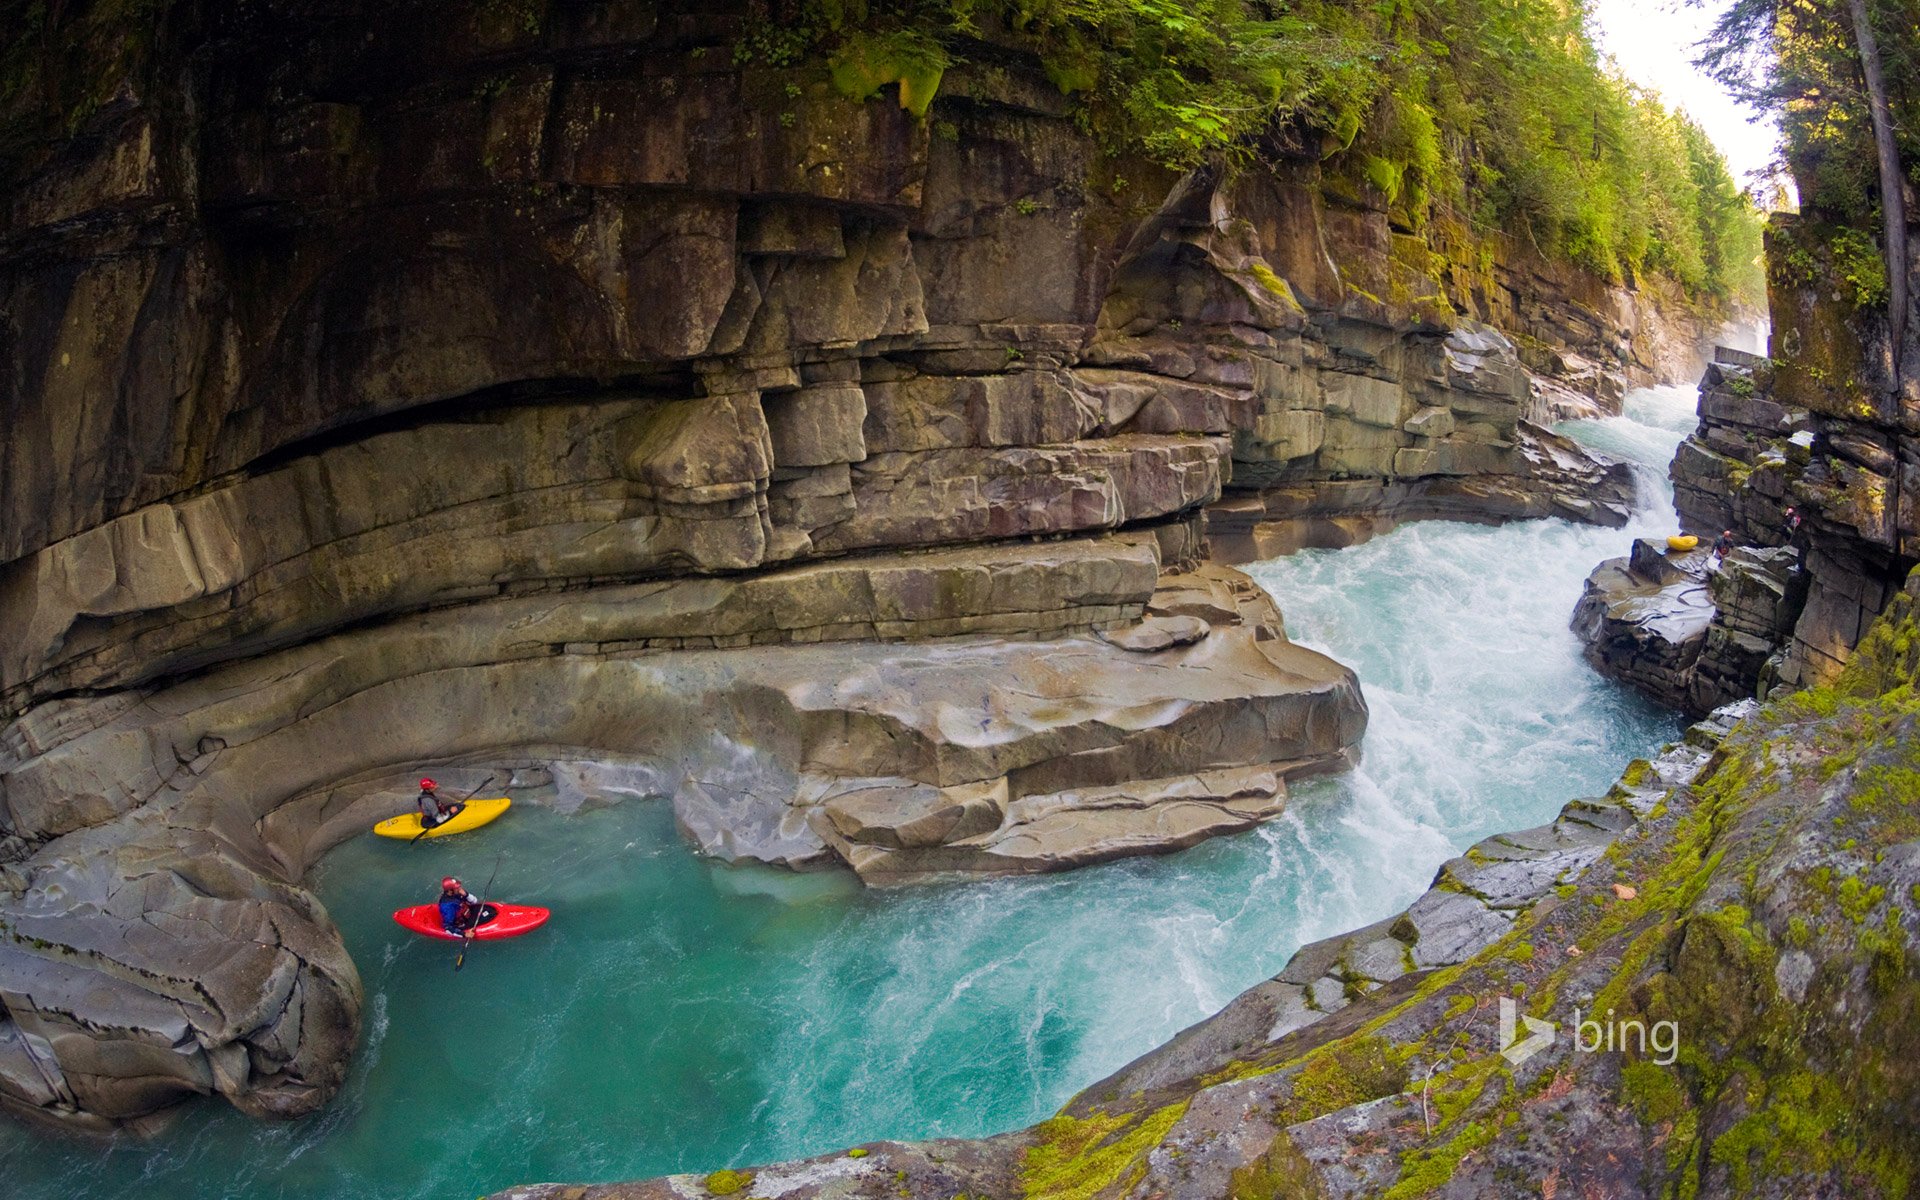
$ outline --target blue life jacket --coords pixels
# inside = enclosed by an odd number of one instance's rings
[[[458,897],[449,897],[443,896],[437,904],[444,929],[450,933],[459,932],[458,924],[464,900]]]

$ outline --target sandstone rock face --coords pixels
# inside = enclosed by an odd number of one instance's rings
[[[752,13],[737,5],[559,6],[532,24],[474,5],[171,7],[148,41],[99,57],[106,99],[7,158],[0,239],[0,825],[0,1104],[90,1128],[141,1122],[186,1096],[215,1093],[264,1116],[310,1112],[337,1088],[354,1036],[359,986],[330,923],[298,881],[318,855],[396,805],[398,782],[422,770],[604,779],[668,800],[702,852],[800,866],[844,862],[874,884],[1060,867],[1177,847],[1272,817],[1290,776],[1347,762],[1366,715],[1350,672],[1287,641],[1276,609],[1241,575],[1201,566],[1211,537],[1230,555],[1323,542],[1348,526],[1421,516],[1622,518],[1622,479],[1536,428],[1531,371],[1592,391],[1666,368],[1633,297],[1458,230],[1395,234],[1380,203],[1323,195],[1316,162],[1288,162],[1226,182],[1101,157],[1034,62],[954,67],[925,122],[885,96],[848,101],[816,69],[735,62]]]

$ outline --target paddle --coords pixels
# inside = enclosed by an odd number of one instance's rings
[[[456,803],[463,804],[474,796],[477,792],[491,783],[495,776],[490,775]],[[409,845],[416,843],[428,834],[434,828],[438,828],[438,825],[425,827],[409,841]]]
[[[497,858],[494,870],[481,894],[476,898],[478,902],[474,923],[467,931],[454,966],[456,973],[462,969],[467,952],[475,937],[481,915],[487,902],[484,898],[491,890],[504,856],[503,850]]]

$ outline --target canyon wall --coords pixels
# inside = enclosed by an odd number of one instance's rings
[[[1680,447],[1670,467],[1682,528],[1702,539],[1702,549],[1676,556],[1646,545],[1595,570],[1574,621],[1596,666],[1696,715],[1728,701],[1832,681],[1920,558],[1920,314],[1909,315],[1902,344],[1894,346],[1885,310],[1862,302],[1850,267],[1833,257],[1835,226],[1806,215],[1774,214],[1769,231],[1771,356],[1721,350],[1700,381],[1699,425]],[[1703,548],[1725,534],[1739,548],[1722,564]],[[1906,271],[1920,281],[1920,253]]]
[[[1573,801],[1551,825],[1490,837],[1442,866],[1431,889],[1400,915],[1302,948],[1280,974],[1075,1097],[1052,1119],[992,1138],[871,1143],[803,1160],[627,1183],[529,1184],[498,1192],[492,1200],[701,1200],[740,1189],[788,1200],[876,1200],[963,1195],[1051,1200],[1140,1197],[1318,1200],[1587,1196],[1906,1197],[1920,1173],[1920,1024],[1920,828],[1913,791],[1920,656],[1920,573],[1895,595],[1836,680],[1762,706],[1751,700],[1721,710],[1653,759],[1633,762],[1606,796]]]
[[[928,118],[836,94],[817,67],[740,64],[740,10],[559,8],[534,21],[498,5],[299,6],[161,6],[150,29],[93,26],[75,52],[101,74],[86,104],[10,129],[0,243],[0,925],[0,1104],[77,1128],[139,1127],[191,1095],[217,1094],[263,1117],[311,1112],[337,1089],[356,1038],[360,983],[335,929],[298,881],[318,854],[399,807],[423,768],[462,789],[494,774],[534,800],[609,788],[668,798],[692,843],[722,858],[850,867],[871,883],[1054,868],[1187,845],[1280,812],[1288,778],[1345,765],[1367,718],[1352,672],[1287,640],[1279,612],[1244,576],[1204,560],[1352,540],[1399,518],[1557,515],[1622,524],[1630,481],[1539,427],[1560,406],[1616,399],[1621,382],[1684,371],[1696,315],[1448,225],[1396,230],[1379,196],[1337,194],[1310,154],[1224,179],[1101,154],[1030,60],[989,41],[946,75]]]

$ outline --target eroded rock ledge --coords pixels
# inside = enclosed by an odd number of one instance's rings
[[[1834,685],[1721,712],[1655,761],[1635,763],[1605,800],[1572,804],[1551,827],[1487,840],[1441,870],[1435,889],[1394,922],[1304,949],[1280,977],[1078,1096],[1046,1123],[991,1139],[879,1144],[762,1169],[595,1186],[541,1184],[506,1189],[495,1200],[703,1200],[737,1181],[774,1200],[882,1200],[960,1195],[1033,1200],[1140,1197],[1359,1200],[1363,1197],[1531,1198],[1546,1195],[1908,1196],[1920,1171],[1920,952],[1920,828],[1911,787],[1920,718],[1920,575],[1894,598]],[[1541,1022],[1503,1038],[1501,1013]],[[1437,942],[1425,964],[1406,959]]]
[[[510,597],[418,614],[218,667],[183,681],[43,704],[7,728],[3,751],[14,860],[2,868],[0,982],[8,1017],[0,1047],[0,1097],[11,1106],[88,1124],[134,1120],[194,1093],[216,1092],[263,1116],[305,1111],[338,1084],[357,1032],[358,979],[324,911],[296,885],[309,862],[404,802],[404,777],[418,765],[619,763],[628,787],[672,800],[683,829],[709,854],[801,866],[842,860],[876,884],[947,874],[1040,871],[1181,846],[1277,813],[1289,775],[1340,767],[1365,726],[1365,707],[1350,671],[1286,640],[1273,604],[1242,575],[1215,567],[1161,577],[1155,537],[1131,533],[1086,541],[832,561],[769,575]],[[974,622],[1001,633],[890,642],[923,625],[949,634]]]
[[[1675,553],[1660,539],[1638,539],[1628,556],[1604,561],[1589,577],[1571,620],[1572,628],[1585,644],[1585,657],[1600,671],[1635,686],[1675,708],[1697,716],[1765,691],[1781,670],[1782,643],[1788,638],[1805,597],[1806,579],[1799,565],[1799,551],[1791,547],[1736,547],[1717,560],[1708,547]]]
[[[1279,811],[1287,777],[1342,764],[1366,716],[1350,673],[1286,641],[1277,611],[1241,576],[1199,565],[1250,504],[1269,547],[1408,516],[1620,518],[1618,475],[1530,427],[1549,414],[1529,369],[1604,398],[1624,375],[1661,374],[1674,343],[1639,296],[1438,220],[1425,238],[1394,232],[1382,196],[1335,194],[1311,153],[1224,181],[1101,156],[1034,63],[997,46],[945,76],[930,119],[836,95],[820,71],[736,65],[745,6],[646,4],[617,19],[562,5],[536,30],[469,3],[319,8],[173,5],[135,56],[100,46],[99,64],[153,63],[100,89],[101,106],[5,163],[11,203],[0,222],[0,424],[0,977],[0,1102],[81,1128],[139,1124],[186,1095],[219,1094],[262,1116],[311,1112],[338,1087],[354,1037],[359,985],[334,929],[297,882],[318,854],[399,804],[396,783],[418,771],[610,764],[631,789],[671,798],[692,842],[711,854],[801,865],[844,861],[872,882],[1065,867],[1243,828]]]

